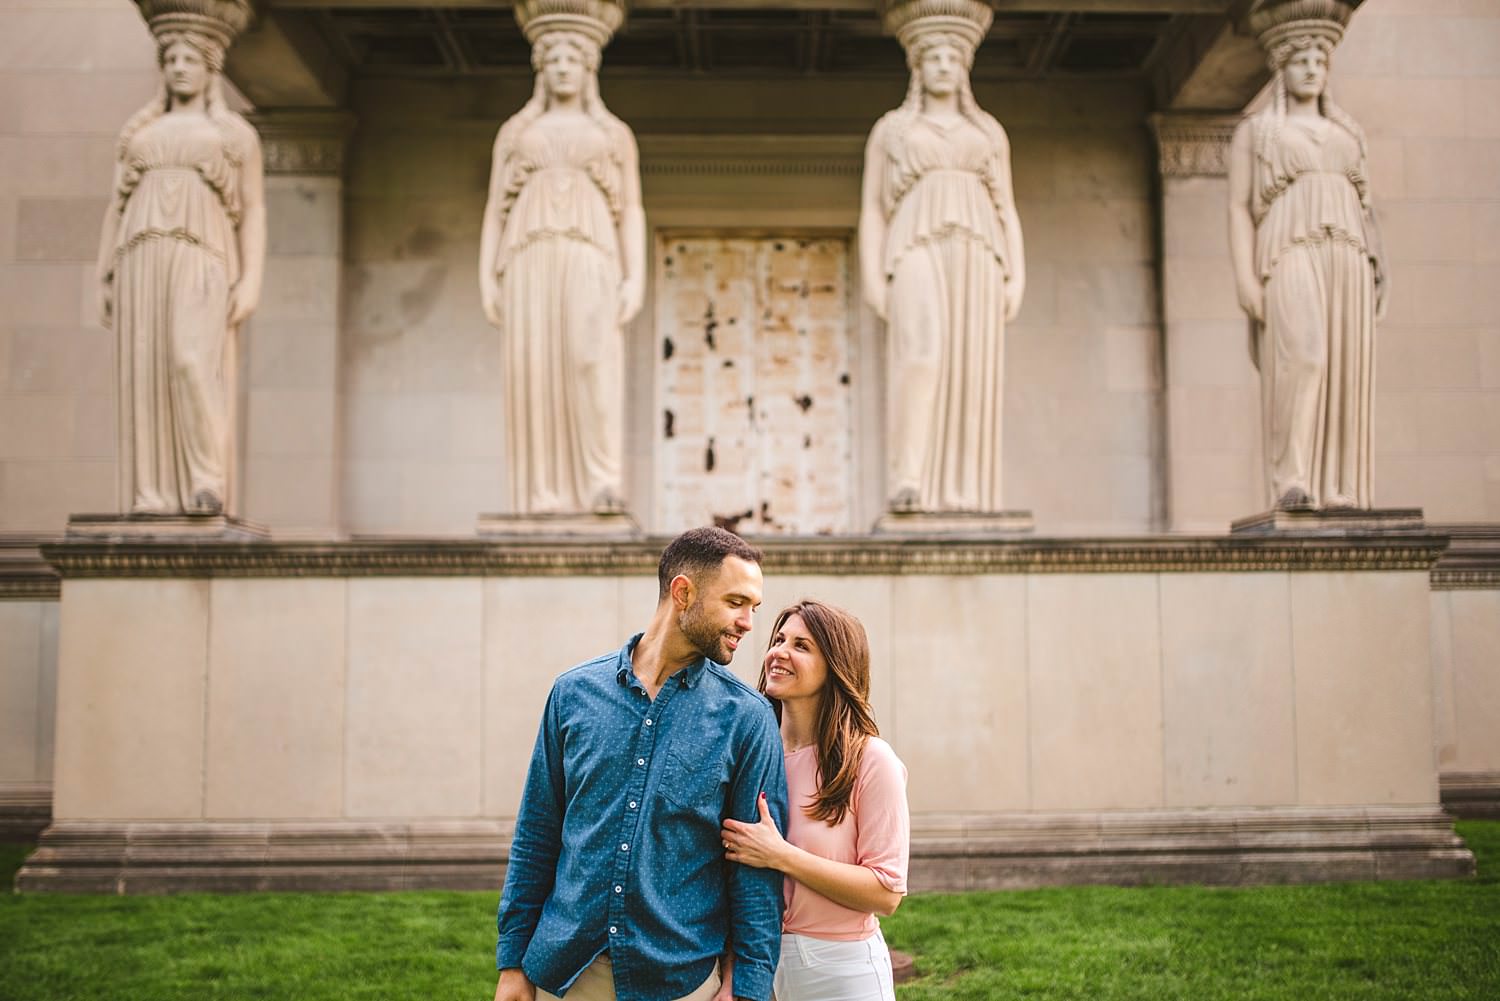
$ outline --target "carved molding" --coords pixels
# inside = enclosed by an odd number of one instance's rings
[[[1448,542],[1443,535],[1418,534],[1393,537],[1347,538],[1186,537],[1182,536],[1092,539],[997,539],[981,537],[753,539],[765,552],[768,574],[839,575],[1320,571],[1431,571]],[[340,542],[239,542],[202,541],[105,542],[69,539],[44,546],[41,554],[66,578],[179,577],[560,576],[651,576],[666,538],[641,540],[359,540]]]
[[[46,542],[55,541],[53,536],[40,537],[36,536],[0,536],[0,601],[56,601],[60,598],[61,579],[57,571],[40,555],[39,546]]]
[[[1474,857],[1453,832],[1451,820],[1435,805],[1403,807],[1267,808],[1054,813],[918,814],[912,818],[911,888],[928,891],[1091,883],[1125,884],[1183,882],[1226,885],[1387,878],[1463,877],[1474,873]],[[51,825],[16,879],[19,891],[120,893],[252,890],[334,891],[433,888],[494,890],[503,879],[513,825],[503,820],[372,822],[99,822],[68,820]]]
[[[1454,524],[1432,526],[1432,530],[1444,533],[1450,540],[1449,547],[1431,573],[1430,578],[1432,590],[1500,590],[1500,524]]]
[[[342,175],[349,140],[355,125],[355,117],[347,112],[276,112],[252,115],[250,120],[260,134],[265,171],[269,175]]]
[[[1228,172],[1228,152],[1234,131],[1242,118],[1238,115],[1170,114],[1155,114],[1149,118],[1158,149],[1158,170],[1163,177],[1226,176]]]

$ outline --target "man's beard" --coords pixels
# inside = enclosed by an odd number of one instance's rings
[[[729,665],[736,651],[726,643],[725,631],[715,626],[708,617],[700,599],[680,615],[678,624],[684,636],[698,653],[720,664]]]

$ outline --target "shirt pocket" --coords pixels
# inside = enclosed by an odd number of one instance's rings
[[[663,797],[684,812],[713,819],[716,824],[723,813],[727,777],[723,749],[719,744],[684,734],[679,735],[667,752],[666,765],[659,788]]]

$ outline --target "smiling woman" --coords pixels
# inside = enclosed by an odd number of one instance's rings
[[[893,914],[905,893],[910,831],[905,767],[879,734],[869,706],[869,648],[863,625],[851,614],[814,600],[804,600],[779,612],[761,671],[759,689],[770,698],[778,716],[786,760],[789,806],[785,838],[777,829],[763,800],[758,825],[728,819],[721,834],[728,859],[746,865],[784,872],[786,909],[775,989],[778,1001],[894,1001],[891,961],[876,916]]]

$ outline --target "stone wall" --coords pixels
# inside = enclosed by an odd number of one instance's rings
[[[122,123],[150,97],[159,81],[150,33],[130,0],[79,0],[63,4],[42,0],[9,0],[0,7],[0,531],[60,531],[69,512],[113,510],[115,437],[113,336],[100,326],[93,278],[101,224],[110,193],[114,140]]]
[[[1500,255],[1490,237],[1500,223],[1500,25],[1500,7],[1485,0],[1371,0],[1361,5],[1331,63],[1332,96],[1364,127],[1369,141],[1371,185],[1389,262],[1392,308],[1377,330],[1374,487],[1377,506],[1423,508],[1432,522],[1484,521],[1500,518],[1500,304]],[[1225,179],[1208,173],[1165,179],[1162,203],[1170,449],[1170,527],[1190,531],[1222,530],[1226,522],[1267,506],[1259,449],[1257,378],[1248,354],[1248,324],[1237,305],[1228,253]]]
[[[498,509],[503,489],[497,335],[481,317],[474,274],[493,129],[529,95],[529,77],[477,84],[371,82],[355,90],[360,127],[350,152],[347,314],[343,355],[346,525],[351,532],[460,533],[471,531],[476,511]],[[981,86],[977,98],[1009,129],[1014,153],[1015,190],[1027,243],[1028,287],[1025,305],[1007,341],[1006,505],[1034,510],[1040,532],[1144,532],[1159,523],[1158,337],[1150,156],[1144,85],[1060,83]],[[703,80],[664,109],[658,83],[604,77],[603,95],[613,111],[635,126],[641,147],[645,206],[651,230],[743,235],[852,234],[857,222],[862,146],[870,125],[902,99],[904,76],[862,84],[823,80]],[[845,530],[862,532],[878,514],[882,487],[879,418],[881,331],[864,309],[850,316],[864,363],[855,375],[861,494]],[[652,452],[658,420],[653,404],[654,311],[650,302],[630,331],[628,490],[638,514],[652,512]]]

